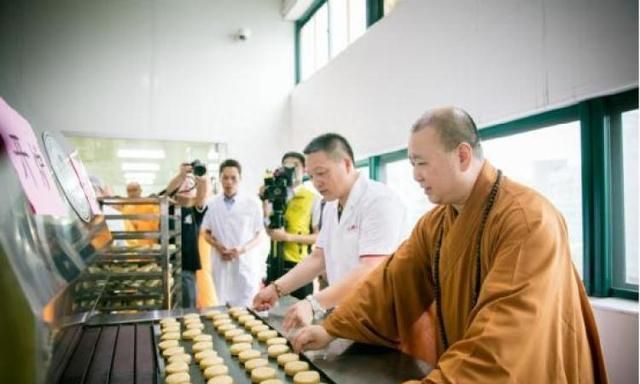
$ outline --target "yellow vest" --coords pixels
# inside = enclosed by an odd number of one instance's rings
[[[288,203],[284,214],[285,222],[285,229],[287,233],[300,234],[307,235],[311,233],[311,222],[312,218],[313,204],[315,197],[314,193],[306,188],[301,186],[297,190],[294,195]],[[284,259],[293,262],[298,263],[308,255],[309,246],[304,244],[285,242],[283,247]]]

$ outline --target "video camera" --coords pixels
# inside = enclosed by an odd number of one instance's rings
[[[201,162],[201,161],[197,159],[192,162],[188,164],[192,166],[193,174],[196,176],[202,176],[207,173],[207,169],[205,163]]]
[[[295,173],[295,169],[291,167],[281,167],[270,173],[268,173],[264,180],[264,188],[260,199],[269,201],[272,205],[272,212],[268,219],[270,219],[269,228],[275,229],[284,227],[284,213],[287,201],[287,189],[293,185]]]

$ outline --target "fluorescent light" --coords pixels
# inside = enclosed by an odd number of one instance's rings
[[[165,154],[164,150],[158,149],[119,149],[117,152],[117,157],[122,158],[128,158],[151,159],[165,159]]]
[[[159,164],[155,163],[133,163],[125,162],[121,164],[121,167],[123,171],[158,171],[160,168]]]

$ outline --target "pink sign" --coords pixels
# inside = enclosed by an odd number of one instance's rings
[[[0,97],[0,136],[4,143],[4,147],[18,176],[25,194],[35,214],[63,216],[67,211],[61,199],[48,167],[40,150],[37,139],[28,122],[7,104],[4,100]]]
[[[95,215],[99,215],[102,214],[101,210],[96,198],[94,190],[87,173],[85,168],[79,157],[77,150],[70,157],[71,163],[78,177],[78,179],[90,205],[92,213]]]

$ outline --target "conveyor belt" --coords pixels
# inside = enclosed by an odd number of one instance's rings
[[[185,330],[183,317],[187,311],[157,311],[145,313],[94,316],[83,326],[73,326],[60,333],[56,339],[47,383],[73,383],[102,384],[117,383],[140,384],[164,384],[164,371],[165,361],[157,347],[161,332],[158,321],[167,317],[175,317],[181,324],[181,331]],[[398,383],[426,375],[413,358],[389,349],[367,345],[354,344],[336,355],[334,350],[317,353],[301,354],[300,359],[308,362],[312,368],[320,373],[322,383],[370,384],[375,383]],[[201,320],[204,325],[204,333],[213,335],[213,347],[228,367],[235,384],[251,383],[250,376],[236,357],[231,356],[228,342],[213,327],[212,320],[201,315]],[[273,311],[265,318],[256,317],[277,331],[281,331],[282,315],[287,306],[282,306],[277,313]],[[206,383],[197,362],[192,361],[190,365],[191,384]],[[269,366],[276,368],[278,378],[284,383],[290,384],[294,381],[272,359],[268,359]],[[254,340],[253,349],[259,350],[264,358],[266,354],[266,344]],[[179,343],[193,357],[192,342],[183,338]],[[209,309],[226,312],[229,308],[217,307]],[[232,324],[239,325],[235,318]]]
[[[153,338],[152,323],[141,323],[139,324],[126,324],[118,326],[97,326],[75,327],[68,329],[61,335],[60,340],[57,344],[56,359],[53,363],[56,369],[51,371],[49,383],[80,384],[152,384],[158,382],[157,363]]]

